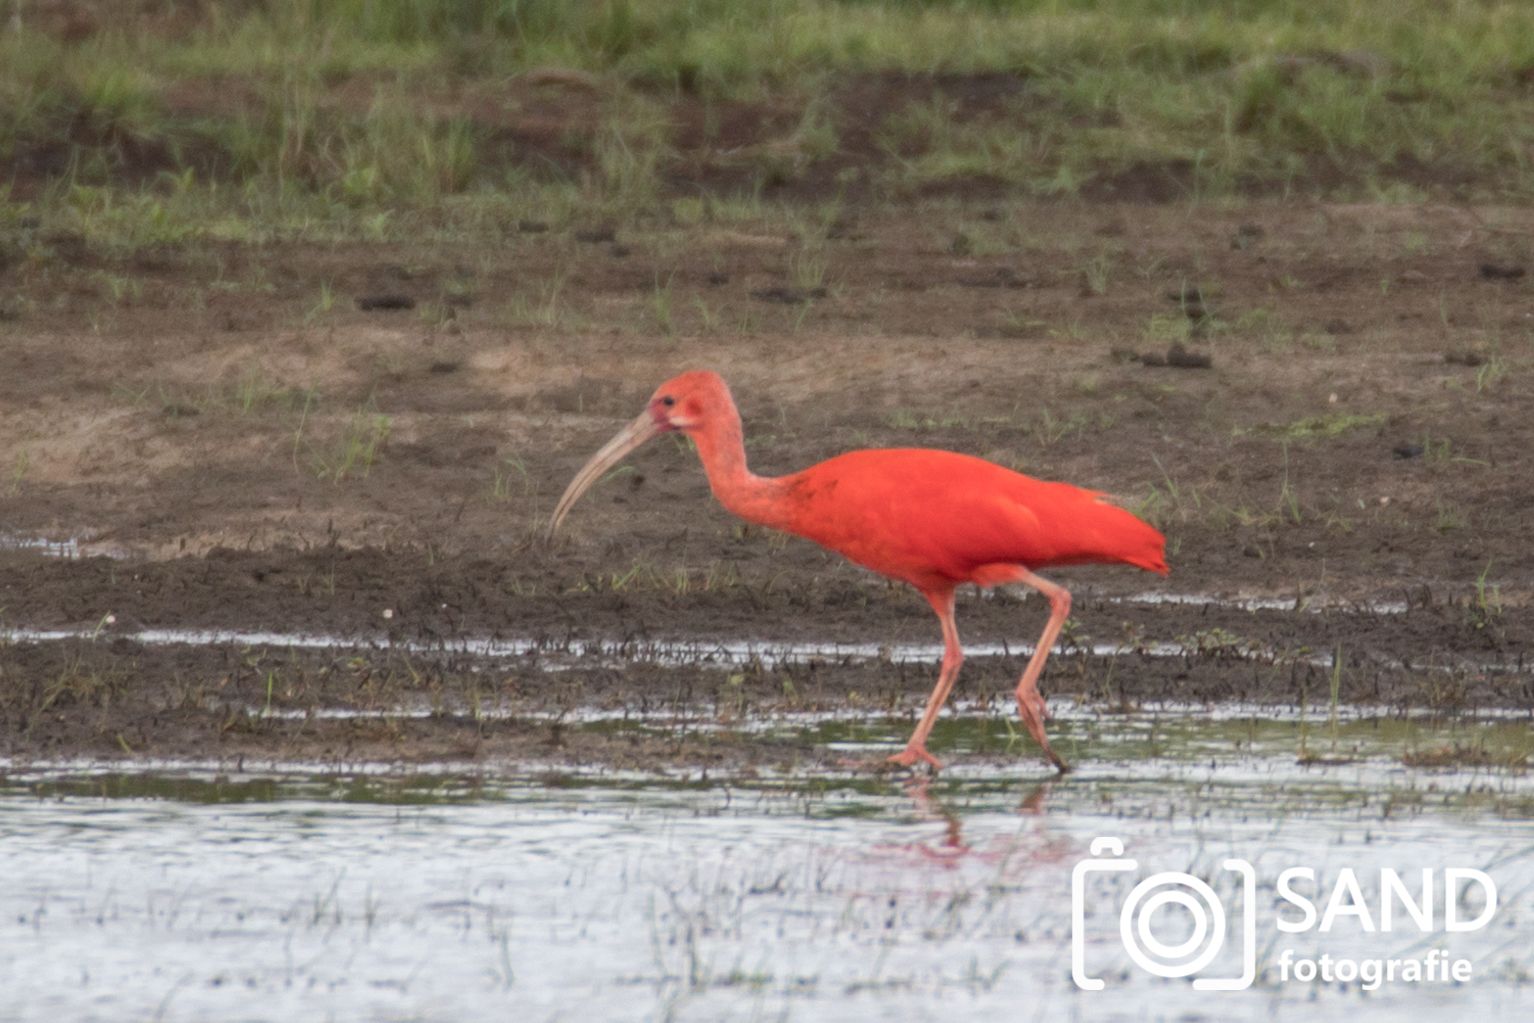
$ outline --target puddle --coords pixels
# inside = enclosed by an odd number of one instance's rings
[[[1206,606],[1249,611],[1273,611],[1319,613],[1333,611],[1378,616],[1402,615],[1408,612],[1410,606],[1403,600],[1364,599],[1353,601],[1320,595],[1285,597],[1204,594],[1147,591],[1127,595],[1102,598],[1103,602],[1111,604],[1170,605]]]
[[[751,706],[748,717],[710,706],[693,709],[616,706],[551,709],[483,698],[473,702],[423,696],[380,707],[332,706],[291,707],[248,705],[241,709],[252,717],[276,720],[363,720],[424,719],[555,721],[575,726],[615,722],[741,731],[758,733],[849,724],[858,726],[884,716],[858,707],[804,710]],[[1230,702],[1213,705],[1171,701],[1144,701],[1128,712],[1056,700],[1049,714],[1053,722],[1094,722],[1106,717],[1121,721],[1144,718],[1153,720],[1190,719],[1210,726],[1222,722],[1246,723],[1258,719],[1277,725],[1313,726],[1364,722],[1376,727],[1384,720],[1441,724],[1449,716],[1429,708],[1399,708],[1383,716],[1379,707],[1350,704],[1315,707]],[[998,703],[958,697],[945,703],[944,717],[1012,721],[1014,706],[1009,698]],[[1453,713],[1452,721],[1467,724],[1509,722],[1522,729],[1534,718],[1530,711],[1507,708],[1484,708]],[[909,732],[910,720],[900,717],[905,733]]]
[[[67,558],[79,557],[80,545],[78,539],[72,538],[60,541],[37,537],[32,537],[6,533],[0,533],[0,551],[28,551],[47,556]]]
[[[615,666],[636,661],[668,665],[737,667],[755,663],[774,664],[826,660],[886,660],[897,663],[939,663],[943,653],[941,644],[894,644],[728,640],[688,641],[557,641],[522,638],[463,637],[426,643],[380,635],[367,636],[234,630],[156,629],[121,631],[107,627],[92,629],[0,628],[0,640],[15,642],[52,642],[74,639],[124,639],[145,645],[244,646],[303,649],[391,649],[414,653],[456,654],[487,658],[512,658],[536,655],[558,662],[563,659]],[[1136,646],[1103,643],[1070,648],[1100,656],[1134,653],[1161,657],[1185,655],[1190,649],[1178,643],[1148,643]],[[1032,652],[1032,645],[971,643],[964,648],[970,657],[1026,656]]]
[[[118,546],[84,537],[70,537],[60,540],[44,537],[4,532],[0,532],[0,551],[26,551],[44,556],[69,559],[81,557],[105,557],[113,559],[126,559],[129,553]]]
[[[597,667],[618,668],[635,663],[688,667],[732,669],[759,664],[769,666],[817,661],[833,662],[882,661],[900,664],[939,664],[944,650],[940,644],[908,643],[895,644],[729,640],[561,641],[535,638],[463,637],[423,642],[380,634],[347,636],[323,633],[157,628],[123,631],[106,622],[97,628],[43,629],[0,626],[0,642],[44,643],[71,640],[122,639],[149,646],[222,646],[320,650],[387,649],[415,654],[500,659],[536,657],[539,670],[550,671]],[[1110,643],[1073,644],[1055,647],[1056,656],[1179,658],[1216,655],[1228,660],[1309,664],[1326,670],[1334,667],[1334,654],[1289,652],[1244,642],[1209,650],[1196,638],[1191,642],[1153,641],[1134,644]],[[1387,667],[1438,673],[1525,674],[1534,672],[1534,663],[1457,659],[1450,663],[1385,663]],[[968,658],[1022,658],[1035,649],[1028,643],[965,643]]]
[[[1526,724],[1428,726],[1397,719],[1346,722],[1160,713],[1061,719],[1062,733],[1095,744],[1079,774],[1046,783],[1030,764],[985,759],[1008,741],[999,726],[945,719],[936,741],[980,759],[929,782],[834,774],[727,779],[604,772],[479,773],[466,764],[405,773],[395,764],[362,764],[329,774],[291,763],[233,774],[212,765],[162,763],[139,774],[92,762],[0,767],[0,979],[10,1020],[552,1019],[574,1011],[598,1019],[1221,1019],[1393,1020],[1435,1012],[1445,1018],[1526,1019],[1534,1008],[1534,780],[1525,771],[1403,769],[1400,757],[1414,748],[1469,742],[1507,754],[1531,744]],[[1099,835],[1118,836],[1139,870],[1187,871],[1230,899],[1220,875],[1228,857],[1250,861],[1258,878],[1254,987],[1216,992],[1150,976],[1131,962],[1112,923],[1126,891],[1098,878],[1081,946],[1104,991],[1081,991],[1071,982],[1073,868]],[[1356,917],[1339,917],[1328,933],[1276,931],[1274,877],[1289,864],[1313,868],[1323,892],[1345,867],[1357,871],[1367,903],[1377,906],[1380,867],[1409,879],[1455,866],[1486,871],[1500,896],[1490,925],[1460,933],[1364,930]],[[1317,984],[1281,979],[1283,957],[1422,958],[1431,950],[1471,963],[1465,983]],[[855,751],[903,736],[907,721],[780,721],[771,727]],[[1210,971],[1243,951],[1239,904],[1230,903],[1231,931]],[[1301,747],[1354,762],[1297,764]],[[1459,889],[1464,919],[1478,913],[1477,890]]]

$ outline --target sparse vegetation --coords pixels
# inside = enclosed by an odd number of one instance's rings
[[[674,335],[676,328],[673,311],[672,288],[675,276],[674,270],[663,282],[657,272],[652,292],[651,307],[657,329],[667,337]]]
[[[1471,626],[1478,631],[1494,633],[1499,629],[1504,613],[1500,584],[1487,581],[1493,565],[1489,561],[1476,580],[1473,598],[1468,605],[1468,615]]]
[[[515,324],[550,329],[555,329],[568,325],[568,311],[564,293],[567,275],[563,269],[557,269],[551,278],[535,282],[528,288],[514,297],[509,312],[511,322]]]
[[[516,456],[506,456],[499,460],[493,468],[492,495],[496,501],[507,501],[519,496],[528,496],[535,491],[535,484],[524,460]]]
[[[1115,190],[1129,179],[1165,198],[1205,200],[1242,191],[1431,197],[1436,194],[1530,195],[1528,96],[1515,85],[1529,59],[1520,41],[1534,36],[1534,12],[1514,2],[1462,6],[1447,23],[1423,0],[1380,9],[1352,2],[1318,8],[1284,0],[1249,5],[1238,19],[1214,19],[1147,0],[1111,5],[1081,0],[1043,7],[808,0],[746,6],[715,0],[680,6],[657,0],[558,5],[490,2],[317,0],[257,5],[161,21],[151,14],[75,39],[46,8],[19,4],[0,43],[0,151],[24,167],[49,167],[46,179],[13,182],[24,202],[70,217],[88,235],[131,247],[196,238],[414,236],[424,221],[479,228],[578,205],[629,222],[695,193],[698,175],[716,175],[740,194],[814,181],[814,190],[893,196],[980,180],[1004,182],[1034,195]],[[580,110],[554,137],[509,141],[495,126],[508,79],[516,96],[536,96]],[[993,76],[981,101],[945,88],[934,72]],[[767,91],[788,97],[797,111],[786,123],[749,113]],[[720,119],[746,114],[757,135],[720,146]],[[682,149],[677,126],[697,109],[702,127]],[[872,88],[878,122],[854,102]],[[1093,293],[1107,281],[1097,268],[1087,275]],[[109,16],[86,5],[95,28]]]
[[[1499,385],[1507,373],[1507,365],[1499,354],[1494,354],[1478,368],[1475,379],[1476,389],[1478,394],[1492,389]]]
[[[315,444],[310,447],[309,454],[310,465],[316,476],[336,484],[350,478],[364,478],[369,475],[390,432],[390,417],[368,410],[358,410],[345,423],[338,437],[327,444]]]
[[[802,293],[813,295],[825,287],[827,267],[827,258],[824,245],[816,242],[806,242],[789,253],[787,259],[787,276],[792,285]]]
[[[13,495],[19,492],[31,468],[31,452],[25,449],[17,451],[12,461],[8,482],[8,492]]]
[[[266,412],[285,413],[298,410],[317,396],[313,389],[286,385],[258,366],[251,365],[242,369],[230,379],[215,381],[202,385],[166,380],[157,380],[147,384],[132,386],[118,384],[114,393],[124,404],[145,408],[171,419],[208,415],[248,416]]]
[[[1361,413],[1335,412],[1299,419],[1288,423],[1266,427],[1267,431],[1289,440],[1314,440],[1335,438],[1351,432],[1378,426],[1384,423],[1387,417],[1381,413]]]
[[[1088,294],[1098,296],[1104,295],[1108,292],[1112,271],[1112,259],[1106,254],[1098,254],[1084,264],[1082,271],[1084,286]]]
[[[1447,533],[1463,529],[1466,525],[1466,520],[1461,510],[1451,501],[1446,501],[1440,498],[1435,501],[1436,511],[1433,524],[1435,529],[1440,533]]]

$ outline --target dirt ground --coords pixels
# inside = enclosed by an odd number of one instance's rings
[[[590,494],[552,545],[540,532],[569,476],[671,373],[694,366],[722,371],[741,404],[753,470],[784,472],[852,447],[925,445],[971,452],[1036,475],[1105,490],[1166,529],[1171,578],[1106,567],[1056,572],[1078,595],[1065,654],[1052,661],[1045,692],[1114,706],[1154,699],[1326,700],[1333,675],[1315,656],[1340,653],[1339,698],[1397,708],[1534,707],[1530,452],[1534,447],[1534,279],[1526,273],[1534,215],[1523,209],[1270,202],[1230,205],[942,200],[894,211],[843,206],[834,218],[723,226],[510,225],[493,244],[190,246],[115,256],[45,223],[31,225],[58,258],[0,268],[0,622],[5,628],[96,630],[94,641],[0,643],[0,751],[11,756],[297,753],[341,758],[487,756],[537,746],[557,760],[795,760],[820,753],[700,740],[637,750],[563,744],[549,724],[448,716],[411,722],[271,722],[252,707],[384,706],[403,697],[509,700],[514,708],[692,705],[816,706],[857,703],[914,714],[932,669],[867,662],[729,671],[647,664],[546,673],[538,665],[372,649],[331,654],[144,645],[124,637],[143,628],[261,629],[425,642],[500,635],[558,647],[587,639],[937,642],[937,625],[922,600],[801,541],[742,527],[712,502],[696,459],[681,443],[657,442]],[[1032,644],[1044,618],[1038,602],[963,596],[959,624],[967,641]],[[959,693],[1001,699],[1021,664],[970,663]],[[1120,599],[1143,593],[1282,598],[1290,609]],[[1178,658],[1133,654],[1157,641],[1182,644]],[[36,540],[74,541],[71,558],[38,550]],[[1126,644],[1119,658],[1081,652],[1093,642]]]

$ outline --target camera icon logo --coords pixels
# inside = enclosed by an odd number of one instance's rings
[[[1218,893],[1206,881],[1185,872],[1164,871],[1142,878],[1125,897],[1119,916],[1119,934],[1125,950],[1136,965],[1152,975],[1165,978],[1186,978],[1208,968],[1224,949],[1229,928],[1226,909]],[[1116,837],[1098,837],[1091,844],[1089,857],[1078,862],[1072,872],[1072,977],[1079,989],[1100,991],[1106,985],[1101,978],[1088,975],[1086,967],[1086,892],[1088,875],[1095,873],[1130,872],[1138,870],[1138,860],[1123,858],[1124,844]],[[1244,990],[1254,982],[1256,970],[1256,883],[1254,867],[1245,859],[1225,859],[1220,866],[1238,878],[1242,894],[1240,918],[1240,974],[1230,977],[1195,977],[1192,984],[1198,990]],[[1192,921],[1191,934],[1176,943],[1163,942],[1154,931],[1154,920],[1159,909],[1180,906]]]

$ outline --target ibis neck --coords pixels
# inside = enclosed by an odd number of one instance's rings
[[[758,476],[750,472],[747,463],[740,420],[732,408],[730,415],[692,435],[713,494],[728,511],[748,521],[774,528],[784,528],[786,524],[783,481],[777,478]]]

